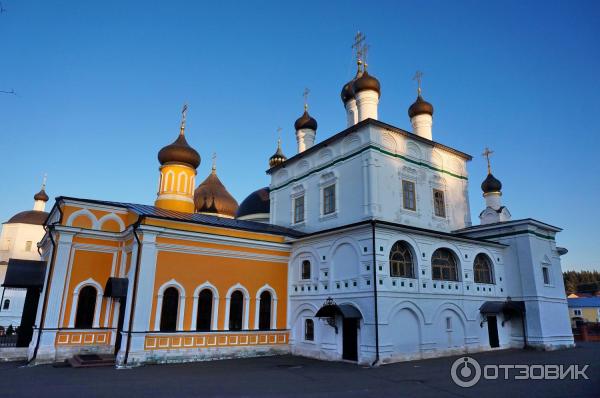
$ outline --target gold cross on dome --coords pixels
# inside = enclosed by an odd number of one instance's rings
[[[45,189],[47,180],[47,173],[45,173],[43,177],[42,189]]]
[[[187,103],[184,103],[182,110],[182,117],[180,129],[180,135],[183,135],[185,130],[185,126],[186,118],[188,107]]]
[[[362,63],[362,58],[364,47],[364,43],[366,39],[366,37],[362,32],[358,31],[355,36],[353,45],[351,47],[354,49],[358,65]]]
[[[490,156],[495,152],[491,150],[490,150],[487,146],[482,154],[487,160],[488,174],[492,174],[491,173]]]
[[[213,152],[212,159],[212,170],[215,171],[216,171],[216,166],[217,156],[216,152]]]
[[[423,72],[417,70],[413,78],[413,80],[416,80],[418,85],[418,95],[421,95],[421,84],[423,73]]]
[[[303,94],[304,102],[304,106],[305,112],[308,108],[308,98],[310,91],[310,89],[309,88],[305,88]]]

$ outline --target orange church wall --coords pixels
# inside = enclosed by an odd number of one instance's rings
[[[252,253],[271,255],[280,256],[289,256],[289,250],[285,251],[277,250],[270,250],[240,246],[217,244],[202,242],[184,241],[186,240],[167,238],[157,238],[157,243],[180,245],[197,247],[201,247],[217,249],[222,250],[229,250]]]
[[[207,281],[214,285],[218,290],[219,297],[218,328],[223,331],[225,319],[226,294],[231,287],[239,283],[248,290],[250,297],[250,308],[245,310],[249,310],[249,328],[254,329],[256,302],[255,298],[258,290],[266,284],[270,285],[275,291],[277,296],[277,329],[285,329],[286,325],[287,303],[287,263],[283,263],[201,255],[193,254],[159,251],[157,257],[153,302],[150,320],[149,330],[153,330],[156,314],[158,290],[166,282],[174,279],[184,287],[186,297],[185,301],[184,330],[190,330],[193,307],[193,294],[196,287]]]
[[[65,290],[66,299],[63,310],[64,313],[62,327],[68,327],[73,301],[73,293],[76,286],[80,283],[90,278],[94,280],[103,287],[107,280],[110,276],[113,262],[114,253],[97,252],[82,250],[75,250],[69,280]],[[106,310],[107,300],[104,299],[101,306],[100,319],[100,325],[104,325],[104,318],[106,315]]]
[[[143,223],[149,225],[160,226],[177,230],[183,230],[231,237],[244,238],[246,239],[281,243],[285,242],[285,237],[279,235],[275,235],[251,232],[239,230],[208,226],[174,221],[169,221],[149,218]]]

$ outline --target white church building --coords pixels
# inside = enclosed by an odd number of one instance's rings
[[[488,175],[481,185],[485,206],[477,221],[472,220],[467,166],[472,156],[435,141],[432,131],[434,108],[421,95],[420,80],[417,99],[408,109],[411,132],[379,121],[378,107],[382,88],[358,53],[357,75],[343,86],[341,96],[346,118],[346,129],[318,142],[316,120],[306,111],[294,124],[298,151],[287,159],[279,146],[269,161],[270,186],[254,191],[239,206],[218,177],[215,163],[208,177],[196,187],[195,179],[201,155],[185,141],[185,106],[178,138],[157,153],[160,166],[159,191],[154,206],[58,196],[46,222],[47,232],[39,245],[46,268],[28,359],[38,362],[54,361],[82,353],[114,354],[118,366],[293,353],[326,360],[348,360],[367,365],[510,347],[531,347],[548,350],[574,346],[559,257],[567,250],[556,246],[556,235],[562,229],[530,218],[513,219],[502,200],[502,183],[491,174],[488,156]]]
[[[347,114],[347,129],[315,145],[316,121],[305,114],[297,123],[298,154],[270,170],[270,223],[296,229],[307,234],[294,241],[289,268],[289,324],[292,332],[291,343],[293,353],[317,358],[357,360],[361,363],[387,362],[493,349],[525,346],[549,349],[574,346],[559,257],[567,251],[556,246],[555,236],[561,229],[533,219],[512,220],[507,208],[501,204],[501,183],[490,173],[488,152],[488,176],[481,185],[486,206],[480,215],[479,225],[473,225],[468,195],[469,185],[467,165],[472,156],[433,141],[432,128],[433,106],[422,98],[420,87],[417,99],[408,112],[413,130],[408,132],[377,120],[380,83],[360,65],[356,77],[343,87],[342,98]],[[357,350],[352,341],[358,338]],[[327,322],[317,320],[325,315]]]

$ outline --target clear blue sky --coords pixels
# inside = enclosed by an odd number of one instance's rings
[[[504,183],[503,200],[515,218],[532,217],[564,228],[556,243],[571,250],[563,259],[563,269],[600,268],[599,200],[600,196],[600,5],[594,1],[401,2],[333,1],[262,2],[106,1],[101,2],[1,0],[5,12],[0,13],[0,90],[16,90],[17,96],[0,94],[1,218],[3,222],[16,212],[30,208],[43,174],[47,171],[49,196],[63,195],[153,204],[158,176],[157,150],[176,138],[183,101],[189,102],[187,138],[204,158],[198,172],[199,182],[209,173],[211,153],[217,151],[219,176],[239,202],[254,189],[267,185],[267,159],[275,151],[277,126],[282,126],[284,153],[292,155],[295,149],[293,122],[302,112],[302,90],[311,87],[310,112],[319,121],[318,141],[343,129],[346,121],[339,95],[342,84],[352,77],[354,66],[350,45],[357,29],[366,32],[370,46],[370,70],[381,82],[380,120],[409,130],[407,108],[415,98],[414,71],[424,70],[424,97],[435,105],[434,140],[474,155],[469,167],[473,221],[484,205],[479,186],[487,171],[481,153],[485,145],[494,149],[493,172]]]

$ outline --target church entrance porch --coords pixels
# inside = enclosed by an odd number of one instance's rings
[[[341,319],[342,333],[342,359],[357,362],[358,360],[358,348],[359,344],[358,337],[358,333],[360,322],[362,318],[360,311],[350,304],[344,304],[338,305],[330,296],[315,315],[315,317],[324,318],[328,324],[334,328],[337,335],[339,331],[337,319]]]

